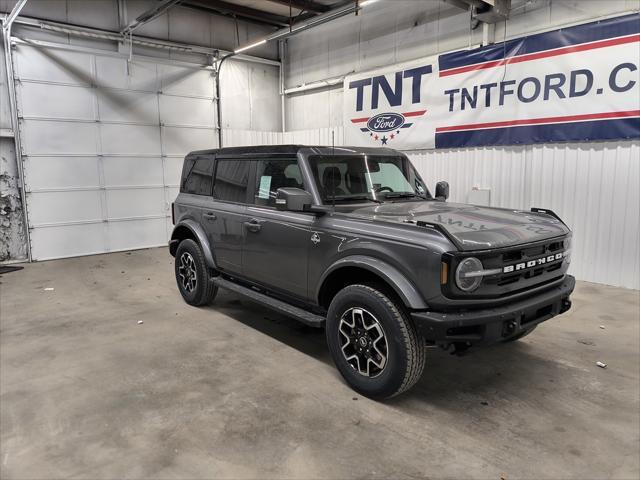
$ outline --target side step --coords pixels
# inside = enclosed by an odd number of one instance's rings
[[[229,290],[246,297],[254,301],[264,305],[285,315],[292,317],[303,323],[310,326],[319,328],[324,326],[325,321],[324,317],[307,311],[244,286],[235,283],[219,276],[212,278],[213,283],[218,287]]]

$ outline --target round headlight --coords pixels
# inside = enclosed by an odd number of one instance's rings
[[[455,276],[456,284],[461,291],[470,292],[478,288],[482,280],[482,275],[473,275],[474,272],[479,272],[483,270],[483,266],[480,260],[474,257],[469,257],[461,261],[456,269]]]

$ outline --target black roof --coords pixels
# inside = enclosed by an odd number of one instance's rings
[[[187,156],[210,154],[235,155],[268,154],[296,154],[302,151],[306,151],[303,153],[324,155],[337,154],[364,154],[373,155],[375,154],[396,155],[400,153],[395,150],[388,148],[356,147],[346,146],[319,146],[297,145],[261,145],[257,146],[227,147],[219,149],[209,149],[190,152]]]

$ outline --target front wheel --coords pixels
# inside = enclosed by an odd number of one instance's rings
[[[202,306],[211,303],[217,293],[218,288],[210,280],[209,273],[204,256],[200,246],[194,241],[190,239],[186,239],[181,242],[176,250],[175,259],[175,275],[178,287],[183,298],[189,304],[195,306]]]
[[[401,305],[397,305],[391,298],[378,289],[365,285],[353,285],[343,288],[334,298],[327,313],[326,333],[328,345],[335,364],[343,377],[353,389],[365,396],[378,399],[390,398],[411,388],[420,378],[424,368],[426,346],[423,338],[419,335]]]

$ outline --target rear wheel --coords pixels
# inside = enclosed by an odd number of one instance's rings
[[[504,340],[504,342],[512,342],[517,341],[523,338],[531,333],[535,330],[537,326],[534,326],[530,328],[525,330],[510,338]]]
[[[175,258],[175,274],[178,287],[183,298],[188,304],[195,306],[207,305],[213,301],[218,289],[211,281],[208,268],[201,248],[194,240],[188,239],[182,241],[177,248]]]
[[[365,285],[353,285],[344,288],[335,296],[329,308],[326,327],[327,340],[335,364],[346,381],[354,390],[368,397],[381,399],[395,396],[409,389],[419,380],[425,366],[425,341],[418,333],[401,305],[396,304],[390,297],[378,289]]]

